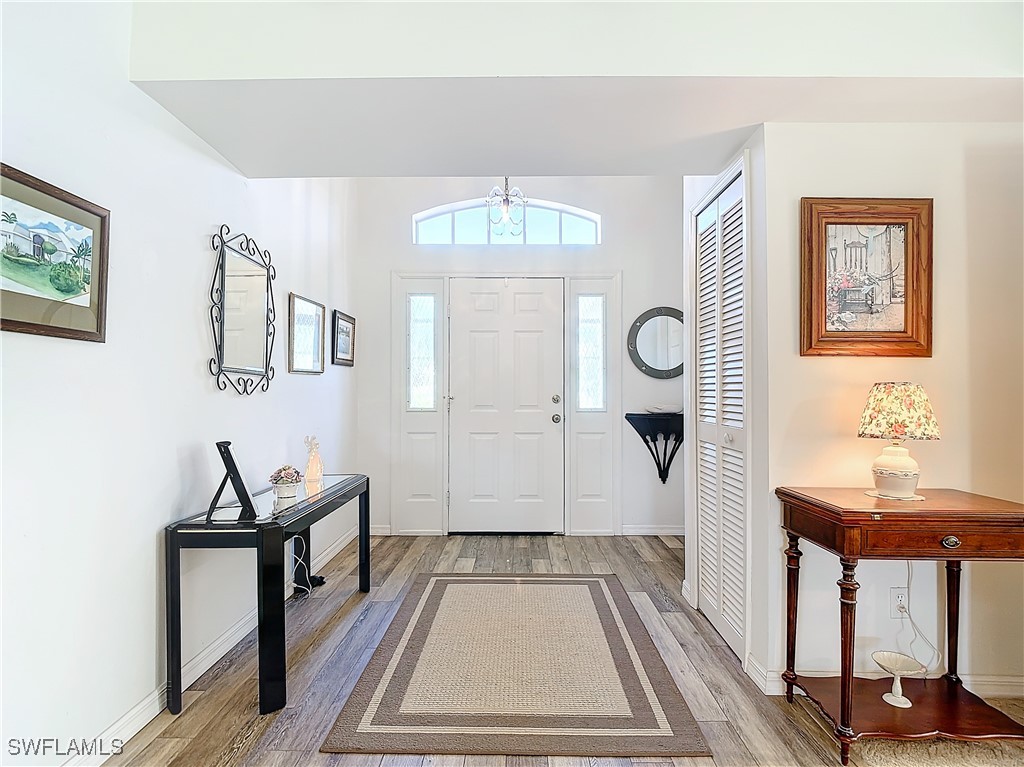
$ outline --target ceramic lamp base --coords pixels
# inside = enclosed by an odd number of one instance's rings
[[[916,493],[920,473],[918,463],[910,455],[908,450],[896,443],[883,448],[882,453],[876,458],[872,466],[875,488],[873,495],[883,498],[899,500],[916,500],[920,498]]]

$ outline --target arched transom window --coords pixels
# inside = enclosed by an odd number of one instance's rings
[[[413,215],[413,243],[420,245],[595,245],[601,244],[601,220],[599,214],[557,202],[531,199],[525,207],[525,217],[522,232],[517,235],[498,233],[490,223],[485,199],[479,198],[437,206]]]

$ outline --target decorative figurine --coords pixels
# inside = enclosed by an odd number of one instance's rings
[[[315,435],[305,437],[304,441],[309,454],[305,475],[307,484],[317,485],[321,483],[323,478],[323,465],[321,457],[319,453],[319,443]]]
[[[893,690],[882,695],[882,699],[891,706],[902,708],[910,708],[913,704],[903,693],[901,681],[901,677],[926,672],[926,667],[912,657],[894,651],[874,651],[872,655],[873,660],[885,671],[893,675]]]

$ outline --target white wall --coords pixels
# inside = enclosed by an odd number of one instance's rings
[[[125,3],[57,4],[4,4],[2,65],[3,161],[111,209],[106,344],[6,333],[2,335],[2,543],[3,661],[2,710],[4,764],[53,763],[53,758],[20,761],[6,755],[8,738],[126,738],[164,706],[163,526],[206,505],[222,474],[213,441],[230,438],[253,486],[283,462],[305,464],[304,434],[318,433],[327,471],[350,470],[354,463],[355,377],[353,369],[330,366],[322,377],[287,374],[287,296],[291,289],[333,307],[350,306],[351,191],[349,182],[247,181],[128,81],[128,48],[132,7]],[[214,261],[208,239],[222,222],[251,233],[273,256],[278,319],[271,390],[248,397],[217,390],[206,364],[213,352],[207,300]],[[183,555],[183,656],[186,662],[207,650],[231,629],[255,624],[255,555],[250,552],[187,551]],[[313,534],[315,556],[354,526],[355,508],[319,524]],[[25,30],[46,29],[45,51]]]
[[[217,3],[166,3],[138,2],[131,70],[135,80],[269,78],[646,76],[871,77],[1005,77],[1022,75],[1020,3],[935,2],[879,3],[564,2],[520,3],[514,13],[498,14],[490,3],[404,3],[397,12],[393,4],[253,2]],[[727,30],[729,45],[721,45],[720,30]],[[858,55],[868,40],[873,55]],[[500,55],[526,50],[529,55]]]
[[[359,259],[356,265],[356,315],[359,323],[360,357],[357,366],[360,392],[359,423],[360,466],[375,482],[373,524],[389,526],[391,381],[391,273],[606,275],[622,271],[623,335],[629,322],[652,305],[682,306],[682,186],[679,178],[626,177],[514,178],[528,197],[564,202],[602,214],[603,244],[592,248],[433,246],[413,246],[411,235],[411,214],[443,203],[485,196],[497,180],[486,178],[420,179],[362,179],[358,180]],[[646,527],[682,529],[683,472],[674,466],[667,485],[660,484],[652,459],[633,429],[623,420],[622,522],[636,531]],[[681,404],[685,377],[667,381],[648,378],[633,366],[622,348],[623,412],[637,411],[654,404]]]
[[[870,486],[869,466],[882,444],[855,437],[859,415],[871,383],[883,379],[921,382],[933,402],[942,432],[942,441],[909,445],[922,467],[921,487],[954,487],[1018,501],[1024,500],[1024,370],[1024,312],[1019,296],[1024,276],[1020,215],[1022,208],[1022,127],[1019,123],[986,125],[820,124],[770,124],[765,127],[767,240],[765,298],[768,308],[767,394],[769,476],[755,490],[752,656],[771,673],[783,670],[783,601],[781,512],[772,490],[779,485]],[[799,198],[803,196],[934,197],[934,355],[929,359],[799,357]],[[960,672],[991,691],[1024,692],[1024,564],[977,563],[965,565]],[[838,564],[836,558],[807,543],[803,548],[797,666],[807,671],[837,671],[839,660]],[[907,583],[904,562],[861,562],[857,570],[858,594],[856,669],[875,670],[869,652],[881,648],[907,648],[911,631],[889,616],[889,588]],[[944,576],[940,565],[916,563],[911,594],[911,611],[932,642],[944,638]],[[913,648],[926,659],[929,651],[919,642]]]

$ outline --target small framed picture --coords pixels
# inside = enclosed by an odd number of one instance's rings
[[[289,312],[288,369],[290,373],[311,374],[322,374],[324,370],[324,351],[325,309],[323,305],[293,293],[289,293]]]
[[[105,338],[107,263],[110,214],[108,210],[9,166],[0,163],[0,207],[3,213],[0,228],[0,329],[10,331],[103,343]]]
[[[356,322],[353,317],[337,310],[333,310],[333,340],[332,363],[337,365],[354,366],[355,337],[355,328]]]
[[[801,356],[836,355],[857,356],[930,357],[932,353],[932,199],[826,198],[801,198]]]

